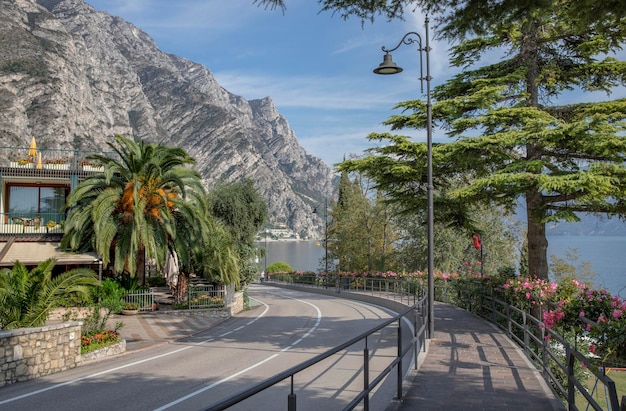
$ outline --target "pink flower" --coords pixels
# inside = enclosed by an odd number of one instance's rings
[[[623,313],[622,310],[617,309],[615,310],[614,310],[612,315],[615,320],[621,318]]]

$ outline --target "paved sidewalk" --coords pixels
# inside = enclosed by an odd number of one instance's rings
[[[403,410],[530,410],[565,410],[564,406],[552,391],[539,372],[529,361],[523,352],[497,327],[469,312],[444,303],[435,303],[435,334],[428,344],[428,350],[419,371],[411,374],[405,383],[408,388],[401,403],[394,404],[390,409]]]
[[[197,315],[184,315],[169,313],[165,311],[146,313],[140,313],[136,315],[111,315],[107,323],[110,327],[114,327],[116,323],[123,322],[124,326],[119,330],[121,338],[126,340],[126,351],[128,352],[143,349],[158,344],[169,342],[192,335],[212,327],[226,320],[226,317],[205,317]]]

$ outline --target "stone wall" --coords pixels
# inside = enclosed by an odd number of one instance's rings
[[[87,353],[82,355],[82,362],[84,363],[88,362],[102,359],[111,356],[117,355],[126,352],[126,339],[119,342]]]
[[[26,328],[0,331],[0,386],[43,376],[77,367],[82,362],[81,353],[81,322],[67,322],[35,328]]]

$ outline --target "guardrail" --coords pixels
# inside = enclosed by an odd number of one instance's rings
[[[110,151],[104,152],[100,150],[82,150],[55,148],[56,149],[41,147],[37,148],[25,147],[16,147],[4,146],[0,148],[0,166],[28,169],[55,170],[66,170],[71,169],[76,170],[83,169],[86,171],[99,171],[91,169],[94,165],[93,162],[87,159],[90,155],[97,154],[118,158],[117,153]]]
[[[500,328],[523,349],[526,355],[542,373],[570,410],[580,409],[580,405],[586,409],[603,410],[626,410],[626,398],[623,397],[621,407],[614,381],[604,373],[605,367],[596,359],[585,356],[576,349],[581,336],[574,336],[573,343],[555,331],[546,328],[543,322],[530,313],[511,305],[494,295],[466,288],[456,290],[456,298],[467,303],[465,308],[489,320]],[[587,369],[596,379],[596,386],[601,383],[604,388],[605,398],[604,404],[599,404],[588,389],[583,384],[576,375],[577,370]],[[581,396],[586,401],[581,405],[576,402],[582,402]],[[455,294],[447,292],[448,297]]]
[[[527,356],[541,372],[570,410],[575,410],[581,408],[599,410],[626,411],[626,396],[622,396],[621,406],[614,381],[605,374],[605,367],[596,359],[587,357],[576,349],[578,343],[582,343],[581,336],[574,337],[573,343],[555,331],[546,328],[541,320],[527,312],[506,302],[480,281],[472,283],[464,282],[462,287],[456,287],[450,282],[441,281],[435,284],[435,300],[452,304],[472,312],[495,324],[523,349]],[[281,281],[300,286],[333,289],[338,293],[345,292],[367,293],[409,303],[416,298],[424,302],[426,290],[418,281],[394,278],[376,278],[330,275],[328,277],[315,275],[298,275],[286,274],[271,274],[271,281]],[[593,397],[593,393],[585,387],[576,374],[580,369],[585,369],[595,377],[597,383],[603,386],[596,390],[604,389],[606,400],[604,404],[600,404]],[[576,405],[584,400],[583,405]]]
[[[403,382],[402,367],[404,357],[411,351],[414,355],[414,368],[417,369],[419,350],[425,350],[426,316],[428,312],[426,308],[426,299],[424,298],[415,305],[398,315],[334,348],[329,350],[269,378],[254,386],[204,409],[206,411],[215,411],[224,410],[269,388],[285,380],[290,378],[290,390],[286,397],[288,411],[296,411],[297,400],[294,377],[299,373],[338,353],[346,350],[359,342],[364,341],[362,374],[363,382],[363,388],[356,396],[343,410],[352,410],[362,402],[364,411],[369,411],[369,396],[373,389],[385,379],[395,368],[396,372],[396,398],[402,398],[402,386]],[[370,357],[371,353],[368,346],[368,337],[377,332],[389,326],[397,321],[397,354],[393,359],[375,378],[371,379],[369,364],[376,355]],[[409,345],[402,347],[402,330],[401,323],[405,317],[412,317],[414,333]]]

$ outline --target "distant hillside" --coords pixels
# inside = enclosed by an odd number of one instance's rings
[[[546,226],[547,235],[552,236],[575,235],[604,236],[615,236],[626,235],[626,222],[615,217],[609,219],[603,216],[587,215],[580,215],[582,221],[578,223],[567,223],[565,222],[551,223]]]

